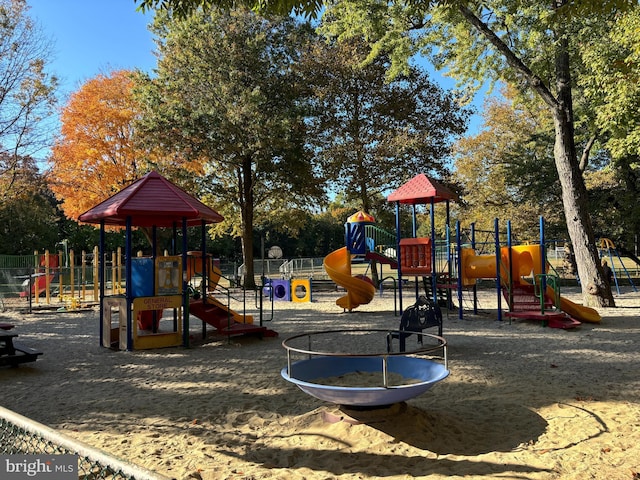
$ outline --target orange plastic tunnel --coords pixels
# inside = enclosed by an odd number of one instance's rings
[[[475,255],[474,249],[462,249],[461,254],[461,276],[463,286],[471,286],[475,284],[476,279],[487,279],[496,278],[497,274],[496,255]],[[514,281],[519,281],[520,278],[529,275],[533,272],[534,275],[541,273],[541,250],[540,245],[523,245],[511,247],[511,259],[512,263],[511,272]],[[502,278],[509,278],[509,247],[502,247],[500,252],[501,256],[501,269],[500,274]]]

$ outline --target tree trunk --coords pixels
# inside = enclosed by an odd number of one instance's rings
[[[594,307],[615,306],[610,287],[605,280],[596,245],[589,214],[587,191],[577,157],[574,136],[571,79],[569,65],[569,57],[566,38],[562,32],[559,36],[555,65],[556,71],[557,105],[553,110],[555,133],[554,158],[561,185],[565,217],[568,231],[573,246],[583,297],[583,305]]]
[[[242,170],[240,174],[240,186],[242,198],[241,206],[242,228],[242,245],[243,261],[245,268],[245,272],[243,286],[247,289],[256,289],[255,279],[253,245],[253,222],[254,202],[251,158],[243,160]]]
[[[571,158],[571,145],[567,143],[568,127],[561,114],[556,112],[554,116],[556,139],[554,150],[555,163],[560,179],[564,209],[568,232],[572,243],[583,295],[583,304],[589,306],[614,306],[614,301],[611,291],[604,279],[604,275],[599,260],[599,256],[588,211],[586,188],[575,157]]]
[[[565,28],[561,22],[556,25],[556,47],[555,66],[557,98],[550,91],[543,80],[531,71],[508,45],[462,2],[457,7],[467,21],[477,29],[503,55],[510,66],[521,74],[532,88],[552,110],[555,128],[554,158],[561,185],[565,216],[569,235],[572,242],[583,294],[583,304],[590,306],[615,306],[609,285],[604,281],[604,275],[599,259],[589,215],[587,192],[577,158],[574,137],[573,114],[569,51]],[[566,5],[569,0],[553,0],[552,9],[559,9]]]

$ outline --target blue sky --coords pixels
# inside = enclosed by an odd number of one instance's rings
[[[152,14],[144,15],[137,11],[133,0],[26,0],[30,7],[29,16],[35,20],[42,29],[45,37],[51,40],[54,52],[49,71],[59,77],[61,82],[61,93],[63,97],[79,88],[82,83],[100,73],[105,73],[117,69],[131,69],[138,68],[145,71],[150,71],[155,67],[156,59],[153,53],[155,46],[147,26],[152,20]]]
[[[76,90],[86,81],[101,73],[106,73],[118,69],[139,69],[150,72],[155,68],[156,58],[153,53],[155,49],[153,38],[147,27],[153,18],[153,14],[137,12],[134,0],[26,0],[30,7],[29,14],[40,26],[45,37],[51,41],[54,54],[50,61],[49,71],[60,79],[60,98],[64,102],[69,94]],[[431,71],[432,77],[445,88],[453,88],[453,82],[449,79],[442,78],[438,73]],[[472,118],[470,132],[477,130],[481,120],[478,114]],[[479,94],[474,103],[479,111],[482,104],[483,94]]]

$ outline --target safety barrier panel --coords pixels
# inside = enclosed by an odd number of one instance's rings
[[[275,279],[271,281],[272,292],[274,300],[283,301],[291,301],[291,282],[288,280],[277,280]]]
[[[312,285],[310,279],[291,279],[291,298],[293,302],[303,303],[312,301]],[[297,294],[301,291],[301,295]]]
[[[431,242],[429,238],[406,238],[400,240],[400,254],[401,270],[402,274],[409,274],[422,275],[431,273],[432,269],[431,260]]]

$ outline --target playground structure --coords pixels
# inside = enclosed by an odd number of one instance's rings
[[[124,292],[106,295],[104,282],[99,283],[100,313],[100,344],[105,347],[129,350],[181,346],[189,347],[189,324],[190,314],[203,321],[203,336],[206,332],[206,324],[214,326],[217,332],[232,335],[257,334],[261,336],[274,336],[278,334],[262,326],[262,315],[259,325],[253,325],[253,316],[239,314],[213,297],[212,292],[219,285],[220,273],[205,250],[206,224],[222,221],[220,215],[155,172],[151,172],[81,215],[79,221],[100,224],[99,278],[104,278],[105,267],[103,258],[105,226],[125,227],[126,231]],[[152,253],[146,257],[132,257],[131,232],[135,226],[147,228],[151,231]],[[158,255],[157,250],[157,228],[172,228],[174,249],[178,250],[177,228],[181,225],[181,253],[175,251],[170,255]],[[187,250],[187,227],[201,227],[202,248],[197,252]],[[159,329],[160,323],[166,311],[172,312],[170,329]],[[198,298],[192,298],[190,293],[196,291],[191,284],[198,276],[201,280]],[[118,321],[114,327],[112,320],[113,309],[117,311]]]
[[[20,274],[14,278],[22,280],[18,293],[19,298],[26,298],[29,303],[29,311],[34,305],[52,305],[52,297],[58,296],[57,302],[63,304],[61,308],[70,309],[76,309],[89,302],[89,298],[97,298],[97,283],[92,297],[87,290],[87,286],[97,275],[97,265],[91,265],[91,258],[95,258],[97,251],[96,246],[93,257],[82,251],[79,262],[76,266],[73,250],[64,252],[52,253],[47,250],[42,254],[34,252],[31,263],[31,267],[16,270],[28,273]]]
[[[37,271],[24,281],[23,286],[23,291],[19,292],[21,297],[30,296],[37,299],[42,295],[49,295],[52,285],[58,276],[60,261],[60,255],[51,255],[46,251],[45,254],[36,256],[39,258],[39,267]]]
[[[557,277],[549,273],[549,264],[543,256],[544,245],[524,245],[500,248],[498,255],[476,255],[472,248],[461,248],[460,274],[463,287],[474,286],[477,279],[496,279],[505,287],[503,292],[510,310],[505,314],[509,317],[541,320],[548,326],[556,328],[570,328],[579,326],[581,322],[599,323],[601,317],[594,309],[577,304],[560,295]]]
[[[266,278],[263,290],[264,295],[269,297],[275,301],[288,301],[298,303],[305,303],[313,301],[313,293],[312,282],[310,278],[272,279]]]
[[[89,307],[98,302],[98,246],[91,251],[75,254],[73,249],[58,252],[46,250],[42,253],[37,251],[30,255],[0,255],[0,300],[7,309],[20,309],[29,311],[54,308],[72,310]],[[109,255],[111,266],[105,270],[104,280],[107,288],[115,293],[122,292],[122,255],[119,248],[117,253],[113,252]]]
[[[347,294],[335,302],[348,311],[372,300],[375,288],[367,280],[351,275],[351,262],[354,256],[361,255],[366,259],[388,264],[397,271],[397,285],[402,313],[404,278],[413,276],[416,300],[421,296],[420,284],[435,305],[445,301],[449,309],[453,308],[451,292],[457,292],[459,318],[463,319],[463,292],[470,291],[473,296],[474,313],[477,313],[477,282],[482,279],[495,281],[498,304],[498,320],[502,320],[503,311],[502,302],[506,300],[508,317],[536,320],[554,328],[574,328],[582,322],[598,323],[601,317],[596,310],[579,305],[561,296],[558,276],[552,270],[546,258],[544,232],[544,219],[540,217],[540,242],[534,245],[512,245],[509,221],[505,245],[501,244],[497,218],[495,224],[493,253],[485,255],[476,254],[475,227],[471,226],[470,243],[463,246],[460,224],[456,222],[455,241],[450,238],[449,202],[458,199],[453,192],[420,173],[388,196],[388,201],[396,203],[396,236],[394,244],[378,242],[379,230],[373,231],[373,218],[359,211],[346,222],[346,246],[329,254],[325,259],[325,269],[332,279],[347,290]],[[429,205],[431,236],[417,237],[417,205]],[[435,203],[446,203],[446,239],[438,240],[435,233]],[[401,236],[400,205],[409,205],[412,209],[412,231],[409,237]],[[445,299],[438,296],[445,291]]]
[[[208,254],[203,257],[202,252],[198,251],[189,251],[187,257],[187,281],[190,285],[195,278],[200,278],[200,290],[189,303],[190,314],[195,316],[204,322],[214,327],[219,334],[228,335],[236,335],[257,334],[263,336],[277,336],[276,332],[255,324],[253,316],[237,312],[214,296],[222,275],[212,256]]]
[[[396,202],[396,219],[399,257],[398,276],[400,289],[402,289],[402,275],[422,276],[425,290],[430,291],[434,302],[438,302],[438,289],[458,292],[459,318],[463,319],[463,289],[472,288],[474,299],[474,311],[476,303],[476,282],[481,279],[495,279],[498,304],[498,320],[502,319],[502,294],[508,303],[508,317],[538,320],[551,327],[562,328],[571,328],[579,325],[581,321],[596,323],[600,321],[600,315],[593,309],[578,305],[560,295],[558,277],[550,273],[544,246],[544,221],[540,217],[540,241],[538,245],[512,246],[510,221],[507,230],[507,246],[501,246],[497,218],[495,222],[495,252],[491,255],[475,255],[475,236],[472,229],[470,248],[462,248],[460,224],[456,221],[456,238],[454,250],[449,237],[449,202],[456,199],[455,193],[420,174],[388,196],[388,201]],[[437,202],[446,202],[446,239],[439,256],[436,244],[434,210]],[[431,238],[416,238],[416,205],[430,204]],[[400,238],[400,204],[411,205],[413,214],[413,238],[407,239]],[[444,265],[444,270],[438,270],[438,264]],[[419,288],[416,280],[416,295]],[[444,260],[436,262],[438,256]]]

